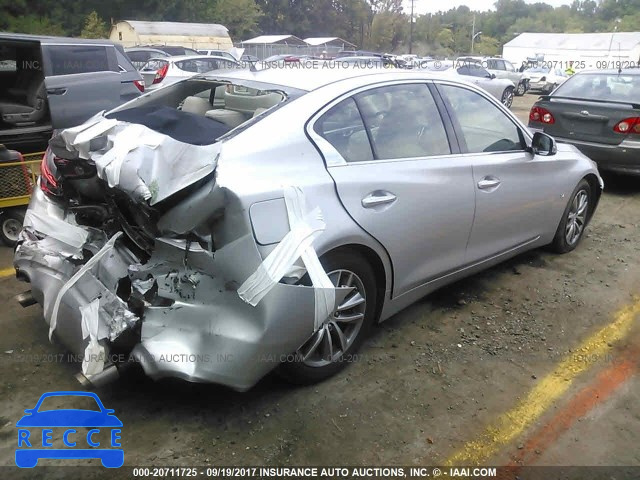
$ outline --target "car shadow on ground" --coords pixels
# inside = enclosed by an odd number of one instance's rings
[[[612,194],[625,196],[634,195],[640,193],[640,176],[624,175],[604,171],[606,172],[600,172],[605,184],[605,192]]]

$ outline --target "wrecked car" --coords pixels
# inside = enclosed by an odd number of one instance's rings
[[[97,384],[113,379],[124,366],[137,362],[151,378],[175,377],[196,382],[213,382],[246,391],[273,368],[297,383],[314,383],[338,372],[360,346],[370,328],[435,289],[527,250],[546,245],[563,254],[576,248],[597,205],[603,184],[594,163],[570,145],[558,144],[545,133],[532,133],[488,93],[462,80],[411,71],[269,70],[258,71],[210,72],[164,87],[55,135],[42,162],[42,174],[25,219],[14,262],[18,278],[30,283],[31,292],[22,297],[23,304],[40,303],[51,337],[83,357],[81,380]]]

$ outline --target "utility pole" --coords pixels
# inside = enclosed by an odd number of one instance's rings
[[[409,49],[409,54],[412,54],[413,34],[414,24],[413,26],[414,20],[414,4],[415,0],[411,0],[411,7],[410,28]]]
[[[473,54],[474,50],[475,32],[475,12],[473,15],[472,29],[471,48],[471,54]]]

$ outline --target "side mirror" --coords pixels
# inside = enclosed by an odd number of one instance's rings
[[[545,156],[549,156],[553,155],[557,153],[557,148],[555,140],[550,136],[544,133],[540,132],[536,132],[533,137],[531,147],[532,152],[537,155]]]
[[[489,79],[495,79],[496,77],[496,75],[492,73],[489,73],[488,76]]]

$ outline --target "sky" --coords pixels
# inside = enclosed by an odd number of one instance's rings
[[[477,11],[494,10],[494,0],[415,0],[414,7],[416,14],[433,13],[444,10],[445,11],[465,4],[471,11]],[[524,0],[528,3],[546,3],[555,7],[571,3],[571,0]],[[410,0],[404,0],[404,9],[406,13],[410,13],[411,5]]]

